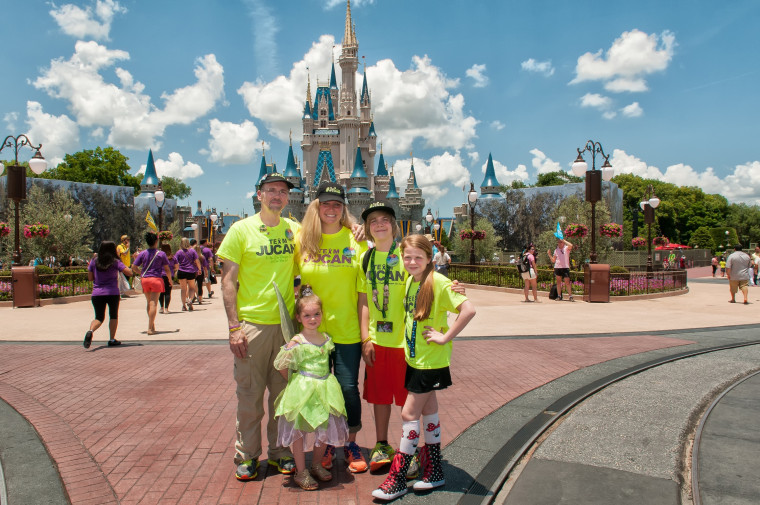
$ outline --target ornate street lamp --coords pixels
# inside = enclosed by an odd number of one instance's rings
[[[478,195],[474,188],[474,184],[471,180],[471,186],[470,190],[468,194],[468,199],[470,212],[471,230],[472,234],[471,238],[470,259],[470,265],[475,265],[474,231],[475,217],[475,207],[478,199]]]
[[[418,234],[420,234],[422,229],[422,225],[418,223],[415,227]]]
[[[586,189],[585,193],[586,201],[591,203],[592,207],[591,240],[590,264],[597,264],[596,241],[596,235],[595,204],[602,199],[602,178],[606,181],[610,181],[614,174],[613,168],[609,162],[609,155],[605,154],[600,143],[588,140],[583,150],[577,148],[578,155],[572,166],[572,170],[575,175],[581,178],[585,173],[586,181]],[[591,152],[592,160],[592,168],[588,171],[588,166],[581,154],[586,151]],[[595,168],[595,158],[598,152],[605,159],[600,171]]]
[[[215,211],[216,210],[212,210],[212,212],[209,217],[209,218],[211,222],[211,226],[209,226],[208,235],[208,240],[211,241],[212,239],[212,229],[214,226],[218,218],[218,216]]]
[[[647,272],[652,272],[653,270],[651,248],[652,244],[651,227],[655,220],[655,214],[654,209],[658,207],[660,203],[660,199],[656,197],[653,186],[649,184],[645,193],[645,199],[639,204],[644,214],[644,220],[647,225],[647,244],[648,248],[647,267]]]
[[[29,162],[29,166],[35,174],[41,174],[47,169],[47,163],[40,152],[42,144],[35,147],[26,135],[22,134],[15,137],[11,135],[7,136],[0,147],[0,152],[6,147],[14,148],[14,165],[6,167],[7,173],[7,198],[14,201],[15,206],[14,219],[14,252],[12,256],[12,265],[20,266],[21,261],[21,257],[19,227],[19,206],[21,201],[26,199],[26,169],[18,164],[18,149],[23,146],[27,146],[36,151]],[[0,173],[3,169],[3,165],[0,163]]]
[[[158,209],[158,228],[159,234],[163,229],[163,207],[165,204],[165,193],[163,192],[161,183],[159,182],[158,190],[155,191],[154,196],[155,202]],[[161,245],[161,240],[159,237],[159,245]]]
[[[425,229],[425,233],[427,234],[431,234],[431,226],[434,219],[434,218],[431,212],[431,209],[429,208],[427,213],[425,217],[426,224]]]

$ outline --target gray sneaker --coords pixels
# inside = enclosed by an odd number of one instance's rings
[[[237,466],[236,472],[235,476],[237,480],[244,481],[254,480],[257,476],[257,472],[259,464],[259,460],[246,460]]]

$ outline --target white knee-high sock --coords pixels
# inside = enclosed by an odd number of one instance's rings
[[[400,452],[407,454],[414,454],[418,445],[420,433],[419,428],[419,420],[404,422],[402,425],[403,434],[399,446]]]
[[[425,444],[436,444],[441,442],[441,431],[439,417],[437,412],[430,415],[422,415],[422,426],[425,437]]]

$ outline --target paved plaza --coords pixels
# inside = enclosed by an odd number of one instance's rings
[[[0,453],[7,494],[19,503],[129,504],[146,503],[373,503],[370,492],[384,480],[384,474],[348,474],[341,452],[332,482],[311,494],[294,487],[289,478],[265,469],[255,481],[243,484],[234,479],[233,452],[236,398],[222,302],[217,295],[194,311],[157,315],[158,335],[148,336],[144,297],[136,296],[122,301],[117,336],[125,345],[106,348],[107,329],[100,328],[89,351],[80,344],[93,313],[89,301],[22,309],[0,308]],[[414,503],[458,503],[494,458],[503,438],[526,422],[526,412],[579,383],[655,357],[723,343],[759,339],[760,288],[750,289],[750,305],[729,304],[728,281],[709,277],[706,269],[691,270],[687,295],[603,304],[556,302],[543,297],[540,303],[522,303],[523,295],[468,287],[468,294],[479,313],[456,342],[452,365],[453,386],[439,396],[447,479],[446,489],[426,495],[405,497],[399,501]],[[547,451],[528,464],[514,486],[514,496],[536,496],[533,464],[564,465],[567,459]],[[740,359],[754,352],[738,353],[731,371],[720,365],[711,377],[719,383],[747,372],[752,367]],[[371,408],[363,404],[363,428],[357,440],[367,454],[375,442]],[[508,503],[535,503],[525,499],[510,502],[504,492],[488,491],[483,498]],[[390,432],[393,446],[401,430],[399,411],[394,407]],[[698,400],[715,388],[712,382],[693,389]],[[570,459],[574,464],[601,467],[605,464]],[[650,421],[641,417],[639,431],[646,431]],[[549,499],[538,503],[581,503]],[[608,406],[620,401],[619,396],[605,401]],[[572,445],[573,437],[558,446]]]

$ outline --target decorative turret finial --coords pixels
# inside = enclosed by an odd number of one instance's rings
[[[345,26],[343,44],[343,46],[351,45],[352,41],[352,24],[351,17],[350,0],[347,0],[347,6]]]
[[[266,159],[265,158],[265,143],[262,139],[261,145],[262,143],[262,158]]]
[[[289,130],[289,135],[290,145],[292,148],[292,129]]]
[[[310,80],[309,68],[307,66],[307,92],[306,90],[307,98],[307,104],[308,102],[310,109],[312,105],[311,99]]]

